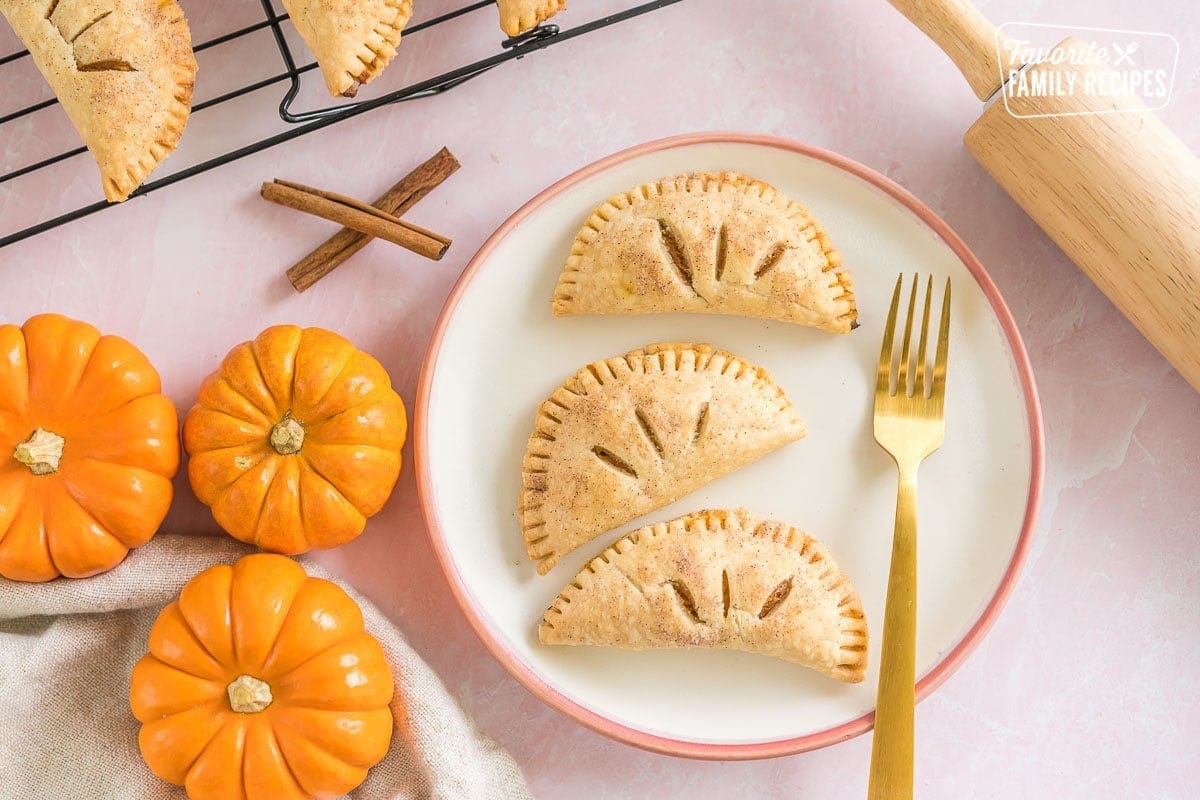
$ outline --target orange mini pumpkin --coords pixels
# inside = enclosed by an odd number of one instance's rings
[[[184,443],[190,457],[188,473],[195,495],[210,507],[217,523],[234,537],[274,552],[292,554],[339,545],[360,535],[368,518],[382,509],[398,478],[407,425],[405,407],[380,363],[338,334],[322,329],[279,325],[232,349],[217,372],[206,379],[184,425]]]
[[[156,776],[185,787],[191,800],[303,800],[336,797],[355,788],[388,751],[394,721],[389,706],[394,690],[393,677],[379,642],[364,630],[360,607],[336,584],[308,576],[298,564],[283,555],[257,554],[203,571],[184,586],[178,600],[162,610],[149,634],[149,653],[134,666],[129,699],[134,716],[142,723],[138,741],[144,760]]]
[[[102,336],[93,326],[51,313],[30,318],[23,326],[0,325],[0,575],[19,581],[47,581],[63,575],[77,579],[103,572],[119,564],[130,549],[146,543],[155,534],[170,506],[173,491],[171,480],[179,466],[178,418],[173,403],[162,393],[158,372],[132,343],[113,335]]]

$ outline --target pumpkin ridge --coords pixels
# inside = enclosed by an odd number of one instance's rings
[[[264,395],[269,398],[277,407],[265,415],[270,419],[275,419],[277,423],[280,416],[278,412],[279,408],[290,408],[290,404],[282,404],[271,388],[262,365],[257,348],[258,338],[246,343],[246,346],[254,365],[255,371],[264,391]],[[294,373],[294,358],[293,360],[293,375]],[[286,416],[288,412],[283,414]]]
[[[324,417],[331,418],[345,412],[357,409],[369,404],[382,404],[387,401],[378,397],[382,390],[390,390],[395,391],[395,387],[391,385],[390,378],[386,385],[377,385],[371,395],[358,401],[343,405],[335,411],[324,415]],[[325,397],[321,399],[324,401]]]
[[[116,405],[103,410],[94,409],[95,415],[85,411],[81,413],[76,409],[72,409],[72,415],[85,422],[101,419],[109,414],[145,397],[163,394],[161,376],[145,354],[128,340],[112,335],[104,335],[98,340],[79,377],[79,383],[88,376],[97,352],[110,341],[128,352],[123,355],[122,364],[135,363],[124,372],[134,372],[142,379],[151,378],[155,380],[139,388],[139,393]],[[135,357],[140,357],[143,363],[137,365]],[[78,389],[78,384],[72,390],[73,395]],[[130,351],[135,358],[129,358]]]
[[[78,422],[97,423],[102,422],[110,415],[120,411],[130,405],[157,394],[162,394],[161,390],[160,392],[147,392],[130,398],[106,410],[99,412],[95,415],[81,414],[78,418]]]
[[[195,672],[176,667],[156,652],[153,646],[153,637],[148,637],[148,653],[164,665],[174,667],[180,671],[198,678],[215,682],[228,681],[228,675],[225,667],[208,649],[192,628],[178,602],[173,602],[162,610],[154,624],[159,622],[170,608],[175,607],[175,613],[172,617],[177,617],[182,628],[182,632],[193,641],[197,649],[206,656],[216,669],[216,677],[210,678]],[[152,625],[151,634],[155,631]]]
[[[48,534],[44,526],[45,510],[40,505],[40,491],[35,487],[31,487],[34,491],[37,502],[30,502],[30,496],[26,494],[26,500],[13,519],[13,524],[21,523],[17,529],[18,541],[21,535],[34,536],[36,541],[40,543],[40,554],[55,571],[60,573],[55,562]],[[30,519],[24,519],[21,514],[27,515]],[[37,580],[45,580],[44,577]]]
[[[341,707],[337,708],[326,705],[317,705],[306,703],[301,703],[289,701],[285,706],[291,710],[326,711],[333,713],[357,713],[371,710],[367,709],[348,707]],[[291,726],[280,726],[300,735],[302,735],[300,731]]]
[[[222,668],[222,680],[227,682],[236,677],[232,632],[228,626],[209,626],[205,637],[195,625],[205,626],[206,620],[213,616],[224,618],[230,614],[228,590],[222,591],[221,587],[232,581],[233,573],[231,564],[217,564],[198,573],[181,588],[176,601],[180,613],[195,638],[204,646],[204,650]],[[223,606],[218,601],[222,598],[226,601]]]
[[[211,405],[207,402],[199,401],[195,404],[209,411],[218,411],[241,421],[269,428],[273,424],[270,414],[265,411],[256,403],[239,390],[225,375],[223,368],[218,375],[217,383],[224,383],[230,394],[239,399],[249,408],[258,413],[261,419],[251,419],[240,417],[229,413],[227,403],[220,407]],[[203,389],[202,385],[201,394]]]
[[[119,461],[114,461],[104,460],[90,456],[80,456],[75,459],[75,463],[84,463],[95,464],[122,469],[131,470],[138,472],[145,476],[163,479],[169,482],[172,476],[168,476],[140,466]],[[69,476],[72,472],[72,470],[68,467],[65,471]],[[63,484],[69,484],[73,482],[64,480]]]
[[[299,463],[296,470],[296,483],[295,502],[299,524],[299,534],[303,540],[306,550],[311,549],[307,534],[308,528],[305,513],[303,472],[307,464],[306,460]],[[290,614],[291,606],[295,599],[295,593],[289,600],[288,613],[284,615],[284,624]],[[273,642],[271,650],[275,649]],[[282,622],[279,629],[282,630]],[[275,637],[278,638],[278,632]]]
[[[305,423],[307,430],[319,429],[328,422],[342,415],[370,405],[378,406],[381,410],[387,410],[388,399],[374,396],[340,408],[330,413],[321,414],[318,418]],[[394,388],[389,385],[385,388],[394,392]]]
[[[184,775],[184,781],[191,777],[192,772],[203,759],[205,754],[230,721],[226,717],[227,709],[222,700],[216,700],[208,705],[200,705],[193,709],[186,709],[158,718],[153,722],[162,723],[182,714],[190,714],[208,708],[212,709],[212,716],[220,717],[220,723],[212,727],[212,734],[194,758]]]
[[[205,405],[197,405],[207,415],[213,415],[227,419],[241,426],[253,427],[255,431],[253,436],[241,444],[207,448],[199,452],[209,453],[238,448],[243,448],[253,445],[259,445],[267,441],[271,428],[265,419],[261,421],[251,421],[230,413],[226,410],[215,408]]]
[[[76,391],[83,376],[89,367],[101,340],[105,337],[99,333],[99,330],[87,323],[81,323],[63,318],[67,325],[79,325],[95,335],[95,339],[91,344],[82,366],[74,375],[69,383],[60,387],[56,398],[36,398],[41,402],[46,403],[47,416],[57,417],[70,396]],[[26,375],[28,383],[27,395],[32,402],[33,398],[33,393],[31,361],[26,350]],[[24,328],[33,320],[27,320],[21,334],[25,334]],[[64,337],[60,337],[59,342],[65,346]],[[49,313],[45,316],[55,316]],[[47,402],[53,400],[53,404]]]
[[[303,335],[303,329],[295,325],[278,325],[268,329],[248,343],[255,365],[263,379],[263,384],[268,394],[277,404],[279,408],[291,408],[295,397],[296,364],[299,345]],[[260,356],[260,343],[264,343],[268,331],[272,332],[271,340],[282,339],[289,334],[294,334],[295,338],[294,344],[278,348],[286,359],[291,378],[286,387],[287,396],[283,398],[278,397],[267,380],[267,372],[263,367],[263,362]]]
[[[229,772],[236,772],[241,780],[241,793],[235,797],[246,798],[244,778],[246,731],[247,726],[242,715],[231,711],[229,718],[225,719],[203,750],[199,753],[188,772],[187,779],[191,779],[192,772],[205,761],[215,743],[219,741],[228,728],[235,727],[240,729],[240,736],[236,738],[237,746],[233,748],[236,752],[239,763],[235,769],[223,764]]]
[[[14,379],[12,390],[4,393],[6,396],[0,399],[0,413],[6,413],[24,419],[28,413],[30,401],[29,394],[29,363],[27,345],[23,327],[13,324],[0,325],[0,348],[9,353],[16,349],[16,360],[8,362],[13,369],[6,376]]]
[[[263,530],[263,519],[266,515],[266,501],[271,495],[271,488],[280,477],[280,469],[282,465],[279,458],[267,458],[271,465],[271,480],[268,481],[258,504],[258,512],[254,517],[254,526],[251,530],[251,541],[256,548],[263,535],[258,532]],[[233,489],[233,483],[230,483],[229,488]],[[240,478],[235,483],[241,480]]]
[[[0,495],[10,498],[8,505],[13,510],[6,524],[0,525],[0,549],[2,549],[3,541],[12,529],[14,523],[27,500],[28,492],[28,482],[23,475],[5,482],[0,482]],[[20,496],[15,496],[18,491]]]
[[[271,725],[285,729],[303,739],[311,745],[327,755],[350,766],[366,770],[371,768],[376,762],[365,760],[349,760],[315,743],[312,737],[305,731],[288,722],[287,717],[301,717],[301,714],[289,714],[293,711],[310,712],[339,716],[347,714],[365,714],[385,710],[391,715],[390,704],[379,709],[369,710],[345,710],[299,705],[289,705],[283,710],[282,714],[272,717]],[[316,721],[309,720],[315,724],[325,728],[330,727],[324,720]]]
[[[299,359],[300,353],[300,343],[296,341],[296,347],[292,352],[292,385],[288,386],[288,408],[294,408],[296,403],[296,379],[300,374],[299,369],[296,369],[296,363]],[[300,331],[300,342],[304,341],[304,331]],[[276,738],[275,743],[276,745],[280,744],[280,740]],[[274,729],[270,735],[275,736]],[[293,768],[288,767],[289,770]]]
[[[290,616],[297,597],[311,579],[299,564],[291,562],[305,578],[297,584],[295,591],[276,594],[276,597],[287,605],[263,657],[251,669],[243,661],[239,653],[238,667],[250,676],[266,683],[271,688],[272,680],[268,680],[266,666],[275,650],[280,636]],[[231,596],[230,605],[232,637],[236,648],[237,634],[232,621],[233,615],[241,616],[245,614],[245,607],[240,605],[235,611],[233,603],[233,588],[238,582],[239,577],[242,581],[247,580],[244,572],[239,573],[235,566],[252,557],[245,556],[233,565],[235,580],[231,581]],[[264,554],[252,554],[260,558]]]
[[[279,481],[288,479],[287,471],[299,469],[299,462],[287,456],[279,456],[271,459],[274,466],[272,478],[267,484],[262,495],[262,502],[258,511],[253,532],[253,543],[259,547],[263,537],[262,529],[268,500],[275,485]],[[298,529],[292,532],[294,538],[298,538],[303,545],[301,549],[293,550],[289,552],[301,553],[311,549],[308,544],[307,534],[302,525]],[[297,488],[299,492],[299,473],[295,473]],[[301,512],[300,508],[297,503],[297,517]]]
[[[233,616],[236,612],[234,606],[234,587],[236,575],[233,570],[233,565],[224,565],[230,574],[225,605],[229,627],[229,636],[230,650],[232,657],[232,663],[226,665],[230,675],[228,682],[236,679],[241,670],[237,668],[241,665],[242,658],[238,651],[238,639],[233,628]]]
[[[152,721],[157,722],[168,720],[174,717],[181,715],[194,713],[199,710],[209,709],[213,712],[214,716],[222,716],[229,712],[222,695],[215,699],[197,705],[189,708],[185,708],[178,711],[156,717],[152,720],[138,720],[143,723]],[[222,720],[222,725],[218,726],[213,735],[223,727],[225,720]],[[155,657],[161,663],[165,663]]]
[[[273,409],[265,409],[257,402],[255,398],[250,397],[247,393],[237,387],[225,374],[225,366],[222,365],[221,372],[222,376],[221,380],[227,384],[231,392],[240,398],[250,406],[260,413],[265,420],[272,421],[277,421],[278,416]],[[264,382],[263,387],[265,395],[274,401],[274,397],[270,393]],[[262,376],[256,361],[255,368],[258,380],[262,383]]]
[[[326,646],[310,655],[300,662],[294,665],[288,671],[275,675],[270,683],[274,686],[284,683],[290,676],[330,650],[356,637],[363,635],[373,638],[362,626],[355,630],[347,631],[345,635],[330,642]],[[285,705],[289,708],[322,708],[288,700]],[[275,646],[273,646],[263,664],[269,663],[275,654]],[[280,626],[282,630],[290,616],[290,607],[289,614],[285,619],[284,624]],[[356,710],[354,709],[336,709],[330,708],[330,710]]]
[[[66,481],[59,481],[57,489],[63,494],[58,498],[59,502],[67,500],[75,504],[79,510],[98,530],[102,532],[103,536],[116,542],[124,549],[127,555],[130,548],[107,527],[103,524],[86,508],[72,496],[66,486]],[[56,533],[55,526],[45,525],[45,515],[43,514],[43,525],[46,531],[46,540],[52,562],[56,570],[62,575],[70,577],[64,570],[56,554],[56,548],[53,537]]]
[[[389,490],[376,497],[371,497],[371,488],[366,488],[360,493],[356,489],[362,481],[361,469],[356,475],[347,477],[346,481],[336,482],[326,477],[313,461],[313,456],[311,452],[304,462],[314,476],[328,484],[347,505],[361,520],[355,517],[355,523],[359,528],[359,533],[366,528],[366,521],[381,511],[396,487],[396,480],[392,481]],[[396,474],[400,473],[403,457],[394,450],[389,450],[384,447],[372,447],[356,445],[318,445],[312,449],[320,452],[338,447],[351,447],[356,451],[370,451],[395,460],[396,466]]]
[[[252,469],[248,469],[221,490],[212,506],[215,507],[227,498],[229,494],[238,483],[248,478],[257,476],[257,472]],[[267,497],[267,491],[261,493],[259,508],[255,513],[255,523],[251,535],[256,535],[264,510]],[[275,458],[266,457],[257,462],[254,467],[266,463],[265,469],[269,468],[272,472],[271,483],[278,471],[278,465]],[[256,544],[256,539],[241,540]]]
[[[300,744],[325,756],[330,760],[365,775],[368,770],[364,768],[346,761],[318,744],[301,732],[275,719],[273,733],[276,733],[276,740],[285,759],[290,764],[293,756],[287,751]],[[303,783],[299,785],[309,794],[316,795],[317,793],[309,790]],[[278,736],[277,731],[285,731],[292,736],[284,737]],[[355,788],[361,784],[362,778],[352,784]]]
[[[396,450],[392,448],[354,442],[331,442],[317,441],[312,445],[315,449],[322,450],[337,448],[351,448],[357,451],[373,451],[384,455],[399,456]]]
[[[345,494],[342,489],[338,484],[321,472],[312,462],[307,456],[302,456],[303,466],[329,485],[330,488],[337,493],[338,497],[345,501],[348,505],[362,513],[358,505],[352,501]],[[374,449],[383,449],[381,448],[371,448]]]
[[[230,451],[245,454],[245,457],[252,458],[251,463],[246,466],[244,471],[222,488],[222,492],[242,478],[246,473],[258,466],[265,460],[274,455],[268,446],[265,450],[259,446],[255,439],[249,443],[200,451],[195,455],[206,455],[221,454]]]
[[[290,760],[284,755],[282,746],[278,737],[275,731],[276,722],[271,715],[265,715],[255,722],[263,728],[267,734],[275,744],[275,750],[279,752],[282,757],[279,760],[282,764],[286,773],[302,795],[307,793],[291,765]]]
[[[135,544],[126,541],[117,531],[114,526],[109,525],[100,519],[100,515],[90,507],[90,503],[85,503],[84,498],[80,496],[79,489],[75,481],[64,479],[60,483],[69,498],[103,530],[129,550],[145,544],[148,539]],[[160,479],[169,483],[170,479],[157,473],[131,465],[102,461],[86,456],[83,460],[103,465],[110,466],[139,473],[144,477]]]
[[[149,719],[137,718],[142,724],[138,734],[138,746],[148,767],[157,776],[165,780],[182,785],[187,775],[193,767],[197,758],[209,745],[212,739],[223,727],[227,712],[218,704],[204,704],[166,716]],[[183,764],[184,759],[174,760],[171,756],[171,750],[162,747],[155,734],[171,734],[176,727],[184,727],[188,733],[199,733],[189,750],[192,757]]]
[[[276,657],[279,644],[279,638],[290,622],[297,598],[304,592],[306,587],[320,583],[331,583],[310,577],[309,577],[292,596],[288,611],[279,627],[276,638],[263,661],[263,675],[271,675],[270,682],[277,683],[287,677],[293,671],[317,656],[324,652],[324,650],[319,651],[312,654],[286,672],[280,673],[268,667]],[[357,631],[351,630],[344,636],[335,640],[328,647],[332,647],[342,643],[354,635],[363,630],[361,625]],[[339,589],[336,584],[331,584]],[[286,704],[291,707],[291,703]]]
[[[205,684],[205,693],[211,690],[208,699],[202,699],[191,705],[179,706],[176,711],[164,712],[160,710],[155,715],[150,708],[143,706],[137,709],[151,720],[166,718],[181,713],[194,710],[199,707],[219,705],[225,692],[220,688],[225,682],[220,679],[216,680],[199,675],[166,662],[153,653],[147,653],[133,668],[139,670],[143,669],[142,664],[146,664],[148,669],[155,669],[162,670],[164,674],[168,672],[195,682]],[[161,680],[161,674],[154,679],[156,683]],[[154,705],[161,707],[164,703],[160,702]],[[131,710],[133,705],[131,696]]]
[[[318,743],[305,732],[288,723],[283,719],[277,717],[272,720],[272,726],[287,731],[305,742],[306,746],[317,750],[330,758],[348,766],[366,770],[364,765],[349,761],[334,753],[327,748]],[[324,710],[309,706],[289,705],[290,709],[313,710]],[[327,709],[337,714],[338,709]]]
[[[296,606],[297,599],[312,585],[313,580],[310,575],[298,588],[289,601],[287,612],[284,615],[275,638],[263,659],[262,668],[263,679],[273,684],[277,683],[288,673],[280,673],[271,666],[278,653],[281,637],[291,622]]]
[[[346,348],[346,354],[334,377],[326,387],[319,397],[305,403],[308,410],[314,411],[320,408],[328,396],[339,383],[340,380],[353,361],[355,355],[358,351],[347,339],[348,348]],[[300,400],[294,396],[293,401]],[[299,354],[297,351],[297,359]]]
[[[291,361],[291,379],[289,390],[288,407],[291,408],[295,407],[297,396],[297,381],[299,374],[297,364],[299,357],[299,351],[304,339],[304,332],[302,328],[296,343],[295,347],[289,349]],[[277,738],[275,743],[279,744]]]
[[[140,425],[141,429],[124,434],[120,442],[114,447],[113,434],[100,433],[95,427],[75,430],[73,434],[65,436],[65,453],[58,472],[64,475],[79,471],[72,469],[73,465],[88,464],[136,469],[145,474],[157,476],[170,481],[179,471],[179,447],[170,437],[178,434],[177,420],[157,415],[152,409],[136,419],[119,420],[113,429],[119,432],[133,425]],[[154,420],[151,424],[142,424],[147,420]]]

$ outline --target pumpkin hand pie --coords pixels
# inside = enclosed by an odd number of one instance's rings
[[[639,529],[622,538],[587,564],[552,603],[538,630],[543,644],[611,646],[632,649],[696,647],[731,649],[772,656],[798,663],[844,682],[862,682],[866,668],[868,635],[860,597],[821,543],[785,523],[759,519],[744,509],[729,511],[704,511]]]
[[[567,0],[497,0],[499,11],[501,28],[509,37],[514,37],[525,31],[530,29],[566,8]]]
[[[0,0],[0,9],[30,53],[99,166],[106,199],[121,202],[174,150],[187,122],[197,66],[191,47],[191,36],[183,13],[176,0]]]
[[[805,427],[787,397],[766,371],[724,351],[688,342],[654,345],[587,366],[565,382],[540,406],[524,459],[519,518],[529,557],[537,562],[537,571],[544,575],[567,553],[602,533],[659,508],[805,435]]]
[[[297,30],[316,58],[332,96],[354,97],[359,85],[368,83],[380,74],[396,53],[402,30],[412,15],[411,0],[281,0]]]
[[[659,180],[613,196],[592,213],[576,238],[551,303],[554,315],[687,312],[725,314],[766,318],[845,334],[858,324],[853,282],[842,266],[842,257],[807,208],[767,184],[736,173],[696,173]]]

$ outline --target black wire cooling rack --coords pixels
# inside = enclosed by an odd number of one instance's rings
[[[129,198],[141,196],[336,123],[386,105],[442,93],[507,62],[551,46],[671,5],[682,0],[651,0],[633,5],[573,27],[561,28],[555,24],[542,24],[516,37],[502,40],[498,52],[371,98],[307,110],[296,108],[304,75],[318,69],[315,60],[298,66],[284,24],[289,16],[277,12],[271,0],[258,0],[263,17],[199,43],[193,48],[198,54],[267,30],[271,31],[283,69],[194,104],[193,115],[276,85],[287,85],[277,113],[287,126],[284,130],[171,171],[166,161],[164,173],[141,185]],[[81,204],[70,210],[12,231],[0,231],[0,248],[113,206],[103,200]],[[84,146],[73,146],[23,166],[13,167],[0,163],[0,200],[16,179],[28,179],[87,152]],[[410,36],[491,7],[491,24],[495,27],[494,0],[478,0],[429,19],[412,23],[403,31],[402,54]],[[0,137],[5,133],[4,128],[58,103],[52,97],[0,115]],[[0,57],[0,99],[8,79],[4,69],[12,69],[29,55],[24,50]]]

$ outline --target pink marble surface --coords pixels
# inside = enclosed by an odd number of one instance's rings
[[[1200,560],[1196,555],[1200,521],[1200,399],[963,151],[959,138],[979,107],[944,58],[881,0],[844,3],[690,0],[675,8],[525,59],[438,98],[381,110],[1,251],[0,321],[16,322],[45,309],[80,317],[135,340],[161,369],[168,393],[186,409],[198,383],[229,347],[275,322],[333,327],[380,357],[410,401],[424,349],[443,299],[478,244],[520,203],[555,179],[605,154],[652,138],[699,129],[744,129],[788,136],[841,152],[895,178],[945,218],[978,254],[1007,299],[1026,340],[1042,393],[1048,445],[1045,497],[1037,539],[1014,596],[987,640],[952,679],[918,708],[918,792],[924,798],[998,797],[1179,798],[1196,796],[1200,707],[1193,684],[1200,667]],[[695,763],[644,753],[607,740],[548,710],[510,679],[481,647],[454,606],[429,547],[409,470],[390,503],[358,541],[322,557],[388,612],[483,728],[513,752],[540,798],[835,798],[863,796],[870,736],[804,755],[756,763]],[[378,242],[302,297],[287,285],[282,270],[327,234],[328,226],[258,200],[257,183],[277,175],[370,197],[444,143],[460,157],[465,168],[410,214],[413,221],[449,234],[456,242],[444,262],[432,264]],[[1187,0],[993,0],[979,3],[991,18],[1173,32],[1182,43],[1175,93],[1163,116],[1194,150],[1200,147],[1200,8]],[[97,195],[95,168],[81,158],[56,171],[56,181],[0,185],[0,231],[56,205],[62,198]],[[243,133],[270,129],[270,91],[232,110],[197,115],[177,162]],[[0,166],[23,165],[71,133],[55,109],[0,130]],[[261,72],[264,49],[247,47],[203,58],[198,97],[213,96],[247,64]],[[254,14],[253,0],[184,1],[200,40]],[[393,71],[402,78],[464,43],[432,33],[413,38]],[[167,527],[199,533],[212,528],[207,515],[182,481]],[[37,75],[0,71],[0,115],[42,88]],[[562,22],[586,18],[588,2],[577,0]],[[488,18],[470,36],[492,42]],[[0,54],[13,50],[4,31]]]

